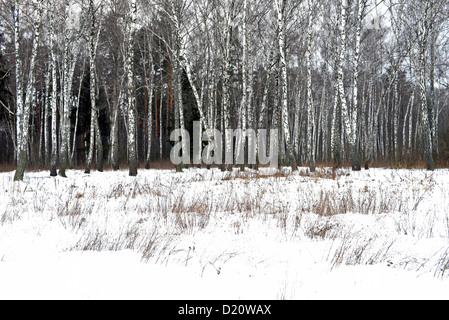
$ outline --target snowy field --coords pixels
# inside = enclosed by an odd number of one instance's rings
[[[0,174],[0,299],[449,299],[449,170],[438,171],[375,169],[358,172],[342,169],[333,174],[331,169],[319,168],[311,175],[305,167],[298,172],[282,171],[270,176],[266,170],[259,173],[253,171],[224,173],[218,170],[190,169],[178,174],[173,171],[141,170],[136,178],[129,178],[126,171],[85,174],[81,171],[68,170],[68,178],[50,178],[48,172],[26,173],[23,183],[12,183],[13,172]]]

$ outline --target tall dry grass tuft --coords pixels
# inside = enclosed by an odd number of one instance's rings
[[[437,276],[441,278],[444,278],[449,276],[449,247],[442,255],[437,264],[435,272],[435,276]]]
[[[317,239],[321,240],[330,239],[334,239],[340,234],[341,230],[341,225],[336,221],[330,218],[319,218],[312,221],[304,225],[304,234],[308,237],[312,239]]]
[[[338,244],[335,249],[331,248],[328,255],[328,259],[330,259],[331,269],[332,270],[342,265],[370,265],[383,263],[388,261],[390,251],[395,241],[393,240],[382,240],[372,236],[366,237],[360,233],[352,234],[351,232],[347,232],[340,238],[335,240]]]

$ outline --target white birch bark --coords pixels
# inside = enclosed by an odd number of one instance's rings
[[[184,113],[182,99],[182,88],[181,84],[182,68],[186,73],[187,77],[195,98],[196,105],[199,112],[202,126],[207,130],[207,124],[205,115],[203,109],[200,95],[196,86],[188,57],[186,51],[185,35],[183,34],[183,30],[180,19],[178,16],[179,12],[177,12],[174,3],[171,1],[171,13],[167,13],[173,24],[174,30],[175,47],[174,58],[174,73],[175,85],[177,92],[175,93],[178,98],[177,108],[179,116],[179,123],[181,131],[182,139],[181,143],[183,152],[186,152],[188,144],[186,135],[185,134],[185,128]],[[180,171],[179,166],[176,170]]]
[[[60,165],[59,176],[66,177],[65,169],[66,170],[70,148],[69,142],[70,138],[70,121],[69,117],[71,112],[72,103],[71,92],[73,79],[77,56],[77,43],[71,43],[71,31],[68,22],[70,6],[70,0],[65,0],[64,11],[64,19],[65,23],[64,30],[63,76],[63,85],[62,114],[61,135],[60,158]],[[73,45],[73,50],[70,49]]]
[[[375,99],[376,95],[375,89],[373,81],[370,81],[369,88],[369,101],[367,109],[368,114],[367,119],[367,125],[366,130],[367,142],[365,160],[365,169],[368,169],[371,162],[375,156],[376,141],[378,136],[377,132],[377,128],[378,118],[380,107],[376,107]]]
[[[415,87],[413,84],[413,87],[411,95],[408,104],[407,103],[406,113],[404,117],[404,123],[402,132],[403,142],[404,140],[403,147],[407,150],[406,152],[409,157],[411,155],[412,141],[412,120],[413,116],[412,113],[412,109],[414,104],[415,94]],[[406,131],[407,127],[405,124],[407,120],[408,122],[408,127],[409,131],[408,140],[406,140]]]
[[[76,104],[76,110],[75,121],[73,139],[70,158],[70,166],[73,167],[74,163],[74,158],[76,146],[77,130],[79,119],[80,98],[81,96],[82,84],[85,72],[85,62],[83,59],[83,65],[81,74],[80,79]]]
[[[293,143],[295,155],[297,163],[301,162],[300,161],[300,141],[301,111],[301,107],[302,101],[301,96],[302,92],[301,81],[301,76],[302,75],[298,74],[296,83],[296,87],[297,93],[296,91],[295,106],[294,128],[293,137]]]
[[[393,83],[393,104],[392,109],[393,107],[392,114],[393,118],[392,123],[393,124],[392,133],[393,137],[392,138],[392,155],[395,162],[399,160],[398,134],[399,130],[398,126],[399,116],[399,83],[398,74],[396,74]]]
[[[424,145],[424,157],[428,170],[435,170],[435,165],[433,160],[432,149],[432,135],[430,126],[430,122],[427,105],[426,89],[425,66],[425,55],[426,41],[424,33],[425,32],[425,28],[423,24],[420,24],[420,31],[419,50],[419,76],[420,98],[420,113],[421,119],[420,126],[422,130]]]
[[[183,46],[184,44],[181,38],[180,31],[181,31],[178,23],[176,23],[175,40],[179,46],[175,52],[175,55],[173,61],[174,66],[173,69],[174,89],[175,93],[175,112],[177,113],[179,121],[179,129],[181,129],[181,140],[182,149],[183,155],[187,150],[187,137],[185,133],[184,107],[183,102],[182,89],[182,85],[181,81],[182,77],[182,67],[184,67],[188,77],[191,84],[193,83],[192,75],[189,63],[183,59],[185,54]],[[194,94],[197,103],[199,103],[200,98],[195,85]],[[182,163],[176,168],[177,172],[181,172],[183,166],[188,164]],[[200,107],[200,118],[204,120],[204,115]],[[178,21],[176,15],[174,14],[176,21]],[[205,121],[202,121],[203,126]],[[162,103],[161,108],[162,110]]]
[[[436,103],[435,90],[435,84],[436,52],[436,48],[437,31],[434,23],[430,23],[429,39],[430,41],[430,73],[429,77],[430,87],[430,97],[431,123],[432,145],[432,151],[435,156],[438,156],[439,152],[438,147],[438,119],[439,115],[438,104]]]
[[[315,110],[313,98],[312,85],[312,41],[313,37],[312,30],[311,13],[309,13],[309,18],[307,30],[307,50],[306,48],[307,61],[306,65],[307,69],[307,154],[308,164],[311,172],[315,172],[315,141],[314,137],[316,133],[315,120]],[[310,0],[308,2],[309,10],[311,10]]]
[[[111,129],[111,147],[110,162],[113,170],[119,170],[119,131],[118,124],[120,113],[120,107],[123,102],[123,93],[122,89],[119,89],[117,100],[114,102]]]
[[[153,109],[153,101],[154,79],[154,67],[152,53],[151,37],[147,40],[148,46],[148,70],[145,70],[147,74],[146,77],[146,89],[148,97],[147,98],[148,107],[147,122],[148,130],[146,164],[146,169],[150,168],[151,154],[152,139]]]
[[[163,142],[162,113],[163,103],[166,93],[164,88],[163,81],[162,66],[160,72],[160,82],[161,86],[159,104],[158,114],[159,124],[159,134],[158,132],[159,140],[159,159],[162,168],[163,154]],[[175,117],[175,128],[179,128],[179,108],[178,103],[182,106],[182,94],[180,97],[181,101],[177,95],[175,101],[175,111],[174,109]],[[163,64],[163,58],[161,54],[160,62],[160,66],[164,65]],[[173,78],[175,78],[175,71],[173,74]],[[176,90],[175,95],[178,94]],[[177,90],[177,87],[174,88]],[[169,94],[167,91],[167,95]]]
[[[45,105],[44,130],[44,136],[45,154],[45,158],[44,162],[46,166],[49,165],[50,159],[50,126],[51,104],[50,90],[51,70],[51,64],[50,62],[45,78],[45,90],[46,94]]]
[[[429,114],[427,106],[428,105],[426,93],[426,72],[425,68],[426,58],[426,50],[428,42],[429,32],[428,28],[429,24],[430,4],[427,2],[421,5],[421,9],[417,16],[419,17],[418,24],[418,33],[417,37],[418,39],[419,61],[419,70],[418,72],[420,92],[420,113],[421,119],[420,126],[422,130],[424,146],[424,157],[428,170],[435,170],[435,165],[432,152],[433,150],[432,144],[431,119],[429,118]]]
[[[134,32],[136,20],[137,8],[136,0],[130,0],[129,17],[126,37],[127,52],[125,69],[127,76],[127,86],[128,108],[128,152],[129,174],[131,176],[136,176],[138,167],[137,157],[137,120],[136,103],[134,93],[134,68],[133,64],[134,54]]]
[[[57,171],[56,167],[57,165],[57,99],[58,95],[57,80],[57,67],[55,42],[56,38],[55,29],[55,19],[54,15],[53,10],[51,10],[50,17],[50,48],[51,62],[52,84],[51,107],[51,146],[50,169],[50,176],[57,176]]]
[[[174,72],[175,90],[177,104],[176,111],[179,115],[179,128],[181,129],[182,149],[183,154],[188,151],[186,149],[187,147],[187,138],[185,134],[185,129],[184,110],[182,92],[181,78],[182,72],[181,66],[175,62]],[[177,171],[182,171],[182,167],[177,167]],[[184,162],[182,165],[186,165]]]
[[[254,77],[254,57],[255,56],[251,55],[249,61],[248,89],[248,96],[247,123],[247,127],[251,130],[255,130],[255,114],[253,101],[254,95],[253,85]],[[256,139],[254,135],[248,133],[248,161],[252,169],[254,162],[252,159],[256,160],[254,152],[256,147]]]
[[[89,0],[89,14],[91,21],[89,39],[89,59],[90,87],[91,114],[90,125],[90,137],[88,157],[86,163],[85,173],[90,173],[91,167],[93,160],[94,152],[95,148],[97,152],[97,170],[102,171],[102,156],[103,150],[100,132],[98,125],[98,111],[96,103],[96,74],[95,65],[97,49],[101,29],[101,25],[97,21],[94,6],[94,0]]]
[[[240,129],[243,131],[238,142],[237,152],[235,156],[236,160],[240,158],[240,154],[241,150],[245,150],[246,140],[246,119],[248,100],[248,55],[247,32],[248,8],[248,0],[243,0],[243,12],[241,33],[242,39],[242,91],[240,107],[239,114],[240,112]],[[244,170],[244,164],[241,165],[241,170]]]
[[[248,44],[248,0],[243,0],[243,10],[242,33],[242,98],[240,108],[241,106],[241,125],[242,133],[240,142],[240,146],[237,151],[245,150],[246,140],[247,117],[248,107]],[[244,165],[241,166],[244,168]]]
[[[278,38],[278,42],[280,58],[280,77],[279,81],[280,83],[281,101],[282,123],[282,134],[287,149],[286,151],[287,161],[292,167],[292,169],[296,169],[296,163],[294,159],[292,143],[290,133],[289,117],[288,102],[287,79],[286,49],[286,18],[285,16],[286,0],[275,0],[277,14]],[[282,149],[282,142],[281,147]]]
[[[20,30],[21,14],[22,12],[21,7],[20,0],[15,0],[14,7],[14,29],[15,61],[16,83],[16,139],[16,145],[17,147],[15,151],[16,156],[15,157],[17,160],[18,156],[19,150],[18,146],[22,146],[23,126],[24,109],[23,90],[23,69],[21,45],[20,36]],[[19,177],[19,181],[20,180],[24,179]]]
[[[270,52],[265,63],[266,77],[265,83],[263,84],[262,91],[262,99],[260,108],[259,113],[259,117],[257,121],[257,129],[267,129],[267,120],[268,98],[269,84],[271,80],[272,76],[272,66],[274,57],[273,55],[273,51]],[[258,134],[260,133],[257,130],[257,141],[255,146],[256,150],[256,169],[258,169],[259,159],[260,158],[259,153],[260,152],[259,147],[261,145],[267,145],[266,136]],[[266,141],[262,141],[263,138]],[[261,156],[266,156],[265,154]]]
[[[42,103],[40,106],[40,110],[39,114],[40,120],[39,133],[38,131],[39,137],[39,144],[38,148],[39,158],[39,162],[42,166],[43,163],[45,165],[44,160],[45,162],[45,156],[43,155],[44,139],[44,134],[46,111],[46,99],[45,97],[46,93],[45,88],[43,93],[42,91],[42,94],[41,99]]]
[[[28,81],[26,91],[25,101],[23,101],[23,72],[22,68],[23,64],[22,60],[23,56],[22,55],[19,36],[20,34],[20,0],[15,0],[14,5],[14,22],[16,70],[16,85],[18,85],[16,94],[17,106],[16,116],[17,126],[17,153],[17,169],[14,176],[14,181],[22,181],[25,169],[27,158],[29,134],[29,123],[31,108],[32,95],[35,79],[34,72],[36,61],[43,8],[43,0],[38,0],[38,16],[34,23],[34,30],[32,48],[29,66]]]
[[[231,36],[235,1],[231,0],[228,8],[224,7],[224,19],[225,23],[222,41],[223,45],[222,62],[222,70],[223,74],[222,87],[222,111],[223,123],[224,129],[222,127],[224,143],[222,144],[224,148],[224,155],[232,155],[232,138],[227,136],[231,125],[230,120],[231,120],[230,113],[230,88],[231,84],[230,65]],[[231,170],[230,164],[225,161],[225,165],[222,166],[222,170]],[[226,156],[226,160],[232,160],[230,159]]]
[[[358,158],[359,153],[358,152],[359,137],[357,135],[357,125],[359,122],[359,111],[358,92],[359,80],[360,48],[361,44],[362,22],[365,9],[365,1],[361,0],[357,0],[356,5],[357,10],[356,13],[356,29],[355,42],[354,59],[353,98],[352,109],[349,113],[351,130],[350,131],[353,136],[351,140],[353,141],[353,145],[349,147],[353,150],[351,150],[352,157],[351,161],[353,170],[360,170],[360,166]]]
[[[339,103],[340,97],[338,83],[339,82],[338,77],[338,57],[336,57],[335,65],[334,78],[334,92],[333,115],[332,119],[331,140],[331,154],[333,158],[334,168],[337,168],[341,166],[341,147],[342,143],[341,116],[341,103]]]
[[[322,160],[327,161],[328,159],[328,140],[329,136],[328,129],[328,122],[327,89],[327,83],[326,74],[324,74],[323,87],[321,99],[320,109],[321,115],[321,122],[322,142],[322,146],[321,150]]]
[[[356,151],[355,130],[355,124],[356,122],[351,119],[356,115],[350,113],[348,107],[344,85],[344,78],[343,65],[346,53],[346,30],[347,8],[347,0],[341,0],[340,5],[341,14],[340,15],[340,24],[339,26],[340,40],[339,57],[337,75],[337,82],[339,97],[341,105],[341,115],[343,127],[342,131],[347,139],[352,167],[353,170],[360,170],[360,165],[359,165]]]

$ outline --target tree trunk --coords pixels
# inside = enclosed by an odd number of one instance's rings
[[[45,148],[44,155],[44,162],[45,166],[48,166],[50,162],[50,127],[51,105],[50,88],[51,70],[51,66],[49,66],[48,69],[46,76],[45,83],[45,90],[46,94],[45,105],[44,131],[44,146],[45,144],[44,150]]]
[[[129,22],[126,41],[127,47],[126,65],[125,68],[127,75],[127,85],[128,107],[128,152],[129,174],[131,176],[136,176],[138,167],[137,146],[137,135],[136,131],[137,121],[136,103],[134,95],[134,69],[133,65],[134,53],[134,35],[135,21],[137,12],[137,8],[135,0],[131,0],[129,16]]]
[[[312,85],[312,64],[312,37],[313,39],[312,31],[311,18],[309,15],[309,23],[307,33],[308,33],[307,48],[306,52],[307,58],[307,142],[307,154],[308,164],[311,172],[315,172],[316,165],[315,164],[315,141],[314,137],[316,133],[315,120],[315,110],[313,98]],[[310,9],[310,0],[309,2],[309,11]]]
[[[27,86],[26,91],[25,101],[23,101],[23,72],[22,67],[23,63],[19,37],[20,33],[20,4],[18,0],[16,0],[14,4],[14,23],[15,47],[16,69],[16,82],[17,90],[16,94],[17,106],[16,116],[17,128],[17,169],[14,176],[14,181],[22,181],[27,161],[27,157],[29,134],[29,122],[31,110],[32,93],[35,81],[34,72],[36,61],[43,7],[43,0],[39,0],[38,5],[38,18],[34,24],[34,31],[33,40]]]
[[[425,69],[425,55],[426,41],[423,37],[419,42],[419,73],[420,95],[420,103],[421,107],[420,112],[421,118],[421,122],[420,124],[422,129],[424,146],[424,157],[426,164],[428,170],[435,170],[435,165],[432,152],[432,136],[429,116],[427,104],[426,90]],[[424,28],[424,26],[421,27]]]
[[[152,53],[151,37],[147,42],[148,44],[148,59],[149,61],[148,66],[148,70],[146,70],[146,90],[148,107],[147,120],[148,135],[147,138],[147,148],[146,163],[145,167],[148,169],[150,168],[151,156],[152,134],[153,128],[152,129],[153,120],[152,122],[153,116],[153,101],[154,79],[154,69]]]
[[[435,50],[437,36],[437,32],[432,24],[429,37],[430,37],[430,73],[429,77],[430,83],[430,116],[431,122],[432,144],[432,152],[434,156],[438,156],[439,152],[438,147],[438,123],[439,111],[436,103],[435,92],[435,78],[436,56],[436,48]]]
[[[63,80],[63,86],[62,114],[61,137],[60,160],[60,166],[59,175],[66,178],[66,169],[69,157],[70,141],[70,118],[72,102],[71,95],[73,78],[76,62],[76,54],[71,55],[70,48],[73,44],[75,48],[77,48],[77,44],[70,43],[69,25],[66,24],[64,32],[64,47]],[[64,19],[67,22],[69,13],[69,1],[65,0]]]
[[[353,171],[360,171],[361,167],[359,163],[359,137],[357,133],[357,125],[359,122],[359,117],[360,115],[359,108],[358,91],[359,81],[360,47],[361,43],[362,23],[364,12],[364,5],[361,0],[357,0],[356,7],[357,5],[356,18],[356,37],[355,42],[354,65],[355,65],[354,69],[353,98],[352,109],[349,115],[350,119],[350,124],[351,128],[350,132],[353,137],[349,139],[353,144],[350,151],[352,156],[351,160],[352,166]]]
[[[90,94],[91,108],[90,131],[90,138],[88,158],[86,162],[86,166],[85,173],[90,173],[95,148],[97,151],[97,170],[101,172],[102,170],[102,156],[103,151],[100,131],[98,127],[98,111],[96,103],[96,75],[95,68],[96,52],[98,44],[100,32],[101,32],[101,26],[96,24],[96,18],[94,10],[94,1],[90,0],[89,5],[89,13],[91,17],[91,25],[89,39],[89,46],[90,60],[89,64],[90,80]],[[97,32],[95,32],[97,28]]]
[[[74,158],[76,146],[77,130],[79,119],[80,98],[81,97],[82,83],[84,77],[85,71],[85,66],[84,61],[83,59],[83,63],[82,72],[80,78],[76,106],[76,110],[75,121],[73,139],[70,158],[70,166],[73,167],[74,165]]]
[[[290,133],[289,117],[288,102],[287,79],[286,50],[286,26],[285,7],[286,5],[285,0],[275,0],[278,18],[278,34],[280,61],[280,88],[282,120],[282,134],[287,150],[286,149],[287,163],[290,164],[293,170],[297,169],[296,163],[294,159],[292,143]],[[283,147],[281,142],[281,148]]]
[[[334,169],[338,168],[342,165],[341,154],[342,137],[341,126],[341,105],[339,102],[339,90],[337,82],[338,82],[338,71],[335,70],[334,96],[333,115],[332,119],[331,140],[331,154],[333,158],[334,166],[333,164]],[[337,69],[338,60],[335,62],[335,68]]]
[[[343,127],[342,131],[347,139],[348,143],[351,164],[354,171],[360,170],[360,165],[358,159],[357,146],[355,136],[356,132],[354,124],[357,123],[352,119],[356,117],[355,112],[351,113],[349,111],[345,93],[343,65],[346,53],[346,36],[347,2],[346,0],[342,0],[340,6],[341,6],[340,25],[340,41],[339,56],[337,76],[337,82],[339,97],[341,105],[341,115]]]
[[[50,171],[50,176],[56,176],[57,174],[57,118],[57,95],[58,97],[57,79],[55,43],[54,17],[52,13],[51,18],[51,29],[50,40],[52,80],[52,88],[51,109],[52,113],[51,130],[51,148]]]
[[[229,129],[231,129],[230,102],[231,73],[230,64],[232,24],[234,12],[234,0],[231,0],[228,11],[226,14],[225,26],[225,30],[223,38],[223,46],[222,67],[223,71],[222,90],[222,108],[223,126],[222,131],[224,132],[223,137],[223,152],[225,160],[221,170],[231,170],[231,164],[226,162],[233,160],[232,137],[228,137]]]

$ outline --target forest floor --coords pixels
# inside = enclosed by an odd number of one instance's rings
[[[398,170],[377,168],[359,172],[341,169],[333,173],[330,168],[317,168],[317,172],[311,174],[306,167],[292,173],[288,170],[272,172],[268,169],[225,172],[214,169],[186,169],[182,174],[170,170],[140,170],[137,177],[129,177],[127,171],[84,174],[82,170],[69,170],[66,178],[50,178],[47,171],[25,173],[24,182],[13,183],[13,172],[0,173],[0,299],[449,299],[449,169],[439,169],[433,172],[422,170]]]

